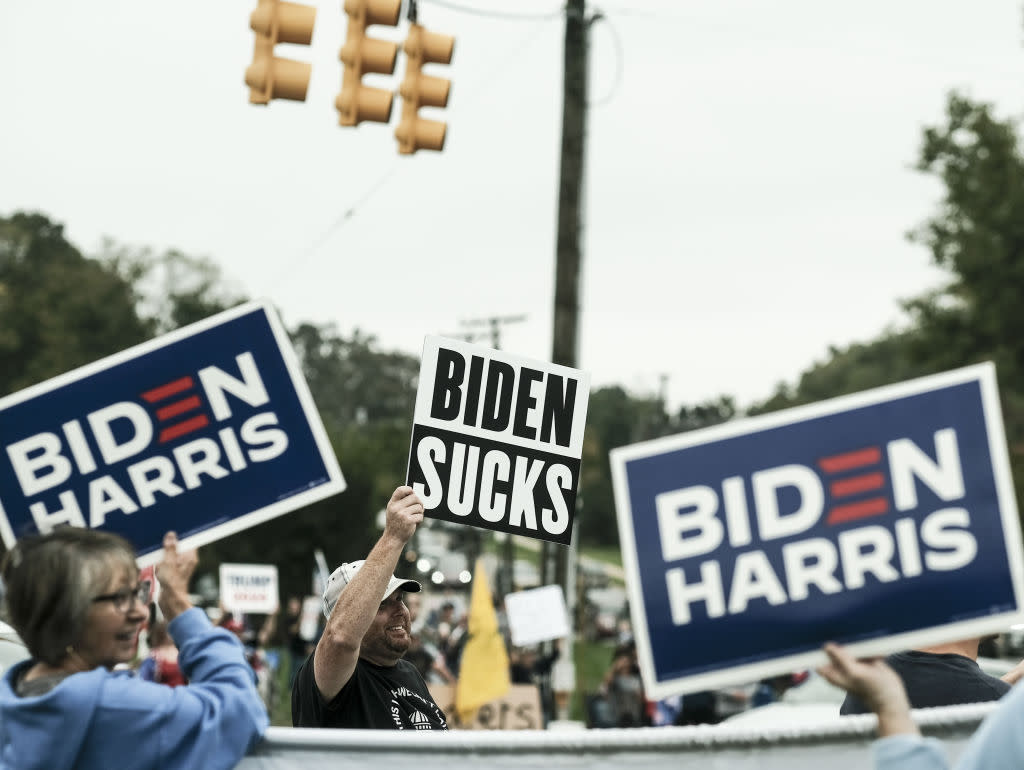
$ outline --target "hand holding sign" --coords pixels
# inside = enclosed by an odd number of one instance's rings
[[[900,733],[918,733],[917,728],[910,715],[910,706],[905,688],[898,674],[880,658],[858,660],[839,645],[828,643],[823,648],[830,662],[817,671],[830,682],[858,697],[879,717],[878,728],[880,737]]]
[[[399,486],[394,492],[387,506],[386,511],[385,535],[392,537],[403,544],[408,542],[415,532],[418,525],[423,521],[424,509],[422,502],[410,486]]]
[[[168,622],[192,606],[188,593],[189,581],[198,563],[198,556],[196,550],[178,551],[178,538],[173,531],[165,534],[163,542],[163,560],[156,566],[155,574],[160,583],[159,606],[165,618]]]

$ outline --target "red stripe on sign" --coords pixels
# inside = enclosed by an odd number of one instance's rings
[[[142,398],[146,401],[150,403],[158,402],[187,389],[194,387],[194,383],[191,376],[187,376],[142,393]]]
[[[172,426],[161,431],[158,441],[158,443],[165,443],[188,433],[193,432],[207,426],[209,421],[206,415],[200,415]]]
[[[861,502],[835,507],[830,510],[827,520],[828,524],[833,525],[868,517],[884,514],[888,512],[888,501],[884,498],[873,498]]]
[[[830,488],[830,493],[832,497],[841,497],[853,495],[865,491],[879,489],[884,486],[884,475],[879,472],[852,477],[831,483]]]
[[[157,410],[156,415],[159,420],[163,421],[184,413],[190,411],[200,408],[201,402],[198,396],[191,396],[164,407]]]
[[[881,459],[881,450],[877,447],[871,447],[855,451],[819,459],[818,464],[826,473],[836,473],[867,465],[878,464]]]

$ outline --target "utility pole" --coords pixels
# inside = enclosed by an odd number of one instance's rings
[[[589,27],[600,15],[596,13],[587,19],[585,0],[567,0],[564,46],[562,132],[560,163],[553,324],[552,362],[577,368],[581,256],[581,245],[588,80]],[[541,585],[556,583],[563,589],[570,619],[575,617],[575,574],[578,528],[574,528],[576,535],[569,546],[560,548],[546,540],[541,543]],[[552,684],[559,719],[567,719],[569,692],[575,688],[575,674],[572,629],[561,651],[561,658],[552,670]],[[577,497],[577,515],[581,500]]]
[[[585,0],[567,0],[564,46],[562,131],[557,226],[552,359],[554,363],[577,368],[578,352],[579,294],[581,263],[582,205],[588,83],[589,24],[598,17],[586,18]],[[541,584],[557,583],[567,589],[568,550],[545,541],[542,545],[541,568]]]
[[[501,329],[508,324],[522,322],[527,320],[527,315],[515,315],[511,316],[499,316],[462,320],[458,323],[463,327],[486,327],[488,331],[478,332],[461,332],[458,336],[469,342],[474,342],[480,339],[489,337],[491,347],[496,350],[501,349]],[[506,533],[503,544],[502,559],[504,567],[504,578],[496,582],[495,591],[502,597],[513,590],[514,584],[514,543],[511,534]],[[475,556],[479,556],[481,550],[480,539],[480,531],[476,530],[475,549]],[[475,564],[475,557],[472,563]]]

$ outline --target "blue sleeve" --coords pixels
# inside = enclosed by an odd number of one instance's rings
[[[1018,685],[1011,690],[985,719],[970,739],[955,765],[956,770],[1012,770],[1024,766],[1024,731],[1020,728],[1024,720],[1024,687]],[[876,770],[930,770],[948,768],[941,744],[933,739],[923,739],[919,736],[898,735],[880,739],[873,744]]]
[[[895,735],[882,738],[874,742],[872,749],[875,770],[946,770],[948,764],[942,744],[937,740],[930,738],[923,738],[919,735]]]
[[[1005,768],[1019,768],[1024,766],[1024,731],[1020,728],[1024,720],[1024,688],[1018,683],[1000,700],[999,704],[985,719],[969,741],[956,766],[958,770],[1001,770]]]
[[[156,668],[155,659],[151,656],[147,656],[142,662],[139,667],[138,672],[140,678],[146,681],[154,681]]]
[[[143,681],[135,677],[106,674],[91,726],[99,751],[110,751],[110,746],[145,746],[158,757],[152,766],[169,770],[233,768],[250,748],[261,738],[269,723],[265,708],[256,689],[254,673],[244,658],[241,644],[231,632],[213,627],[201,609],[193,607],[170,622],[169,631],[179,649],[179,667],[189,679],[189,685],[175,688]],[[109,755],[104,754],[107,763],[86,766],[112,766]]]
[[[236,636],[224,629],[213,627],[202,609],[192,608],[170,622],[168,629],[179,650],[179,665],[190,685],[173,689],[174,700],[172,717],[160,733],[161,753],[186,767],[212,767],[211,757],[217,757],[217,766],[232,767],[261,738],[270,722],[255,685],[255,675],[245,658],[242,646]]]

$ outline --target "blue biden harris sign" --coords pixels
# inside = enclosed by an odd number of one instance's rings
[[[113,531],[135,544],[141,566],[157,561],[164,532],[174,529],[186,547],[199,546],[344,490],[345,484],[285,332],[269,305],[251,302],[0,400],[0,533],[9,548],[18,538],[67,525]]]
[[[614,450],[611,459],[618,519],[640,665],[650,698],[751,681],[824,663],[821,645],[830,639],[848,645],[855,654],[868,655],[997,632],[1021,620],[1023,575],[1019,526],[999,406],[994,367],[984,364],[867,392]]]

